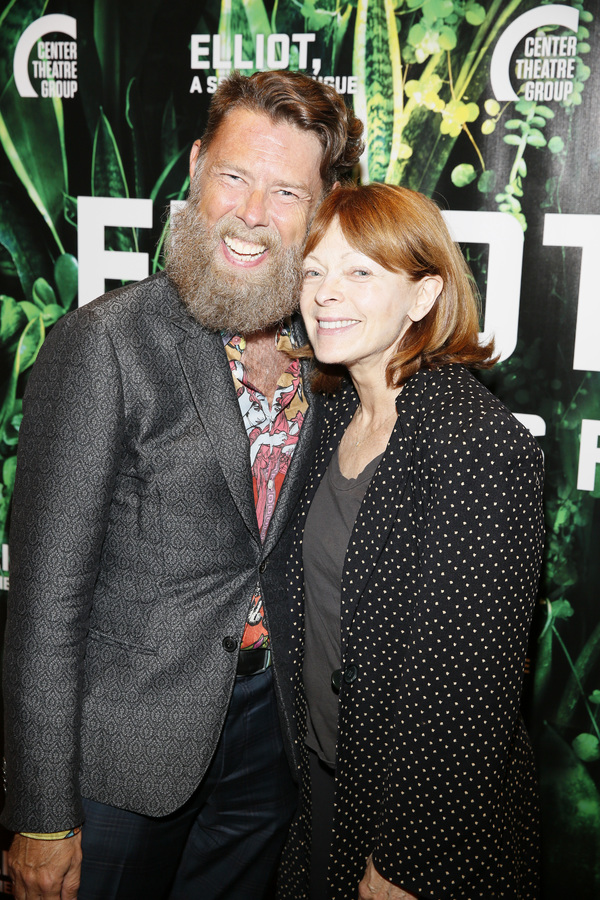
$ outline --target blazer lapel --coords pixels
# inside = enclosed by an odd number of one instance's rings
[[[300,495],[305,482],[318,438],[320,417],[319,398],[312,395],[308,387],[307,366],[303,365],[303,388],[309,396],[309,406],[305,415],[300,433],[289,468],[285,476],[266,536],[264,544],[264,555],[268,554],[272,550],[283,531]]]
[[[211,442],[229,488],[233,501],[248,529],[256,540],[260,540],[257,523],[249,458],[248,439],[240,413],[239,406],[232,377],[221,336],[207,331],[191,320],[183,323],[186,334],[177,349],[179,360],[190,390],[199,417]]]
[[[368,488],[360,508],[347,550],[342,579],[341,608],[342,634],[342,649],[361,597],[369,579],[378,562],[390,532],[402,507],[407,501],[407,492],[413,467],[413,448],[421,411],[421,394],[429,373],[420,371],[406,384],[397,401],[398,417],[387,447]]]

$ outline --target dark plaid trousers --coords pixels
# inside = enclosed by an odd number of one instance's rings
[[[277,860],[298,800],[283,747],[272,680],[271,668],[261,674],[236,678],[231,703],[217,750],[204,780],[183,808],[164,818],[147,817],[85,799],[85,820],[82,832],[83,864],[78,900],[266,900],[271,897]]]

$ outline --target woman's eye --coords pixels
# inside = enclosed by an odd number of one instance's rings
[[[319,277],[319,272],[313,269],[306,269],[304,272],[304,278],[317,277]]]
[[[358,270],[354,270],[354,274],[358,276],[363,277],[367,276],[371,273],[369,271],[362,269],[356,269]]]

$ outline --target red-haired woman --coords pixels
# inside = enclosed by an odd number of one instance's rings
[[[305,790],[282,869],[281,897],[396,900],[401,898],[530,900],[536,896],[538,848],[536,786],[530,745],[519,710],[526,649],[542,554],[542,455],[531,435],[467,369],[493,365],[493,348],[479,341],[477,303],[471,274],[436,205],[424,196],[396,186],[375,185],[334,189],[318,210],[306,246],[302,313],[319,369],[314,386],[325,391],[325,425],[291,539],[291,587],[298,654],[292,665],[297,684]]]

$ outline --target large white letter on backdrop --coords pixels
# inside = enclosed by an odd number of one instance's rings
[[[105,279],[111,279],[139,281],[149,275],[149,258],[147,253],[115,251],[105,251],[105,228],[109,226],[152,228],[152,201],[148,199],[79,196],[77,206],[78,234],[78,257],[79,275],[78,286],[79,306],[84,305],[105,292]]]
[[[488,211],[460,211],[453,210],[442,212],[454,240],[458,242],[489,244],[489,252],[485,306],[483,341],[495,337],[495,347],[502,361],[511,356],[517,343],[524,237],[523,231],[515,218],[508,213]]]
[[[582,251],[573,364],[573,370],[600,371],[600,352],[598,348],[598,339],[600,332],[600,302],[598,296],[598,253],[600,246],[600,215],[558,214],[545,214],[543,244],[549,246],[581,247]]]
[[[583,491],[593,491],[595,485],[596,469],[600,462],[600,447],[598,441],[600,437],[600,421],[596,420],[582,419],[577,488]]]

